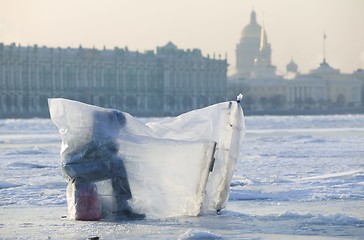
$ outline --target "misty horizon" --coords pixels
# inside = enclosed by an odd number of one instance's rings
[[[67,48],[65,47],[77,48],[81,45],[85,48],[109,49],[127,47],[133,51],[143,52],[147,50],[154,50],[158,46],[162,46],[171,41],[182,49],[201,49],[203,55],[227,57],[230,65],[228,71],[229,75],[234,72],[235,64],[235,48],[243,28],[249,21],[250,12],[254,9],[257,13],[257,22],[267,30],[268,40],[272,46],[272,64],[277,66],[278,72],[285,72],[285,67],[292,58],[298,65],[300,72],[308,72],[320,65],[323,58],[322,37],[326,33],[326,59],[330,65],[344,73],[350,73],[364,66],[364,32],[360,31],[361,25],[364,21],[364,2],[358,0],[342,1],[335,0],[303,1],[296,1],[280,0],[272,2],[267,0],[253,1],[242,1],[233,0],[228,3],[221,1],[173,1],[159,0],[151,2],[139,1],[130,2],[124,1],[107,1],[100,4],[96,1],[85,1],[56,3],[40,0],[30,2],[12,1],[4,0],[0,12],[0,41],[7,44],[14,43],[24,46],[32,45]]]

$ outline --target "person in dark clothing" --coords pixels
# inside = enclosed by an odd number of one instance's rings
[[[104,180],[111,179],[112,186],[116,204],[115,208],[113,212],[118,215],[129,218],[144,218],[145,214],[140,214],[133,212],[128,202],[132,197],[127,174],[123,161],[118,155],[119,146],[117,141],[117,137],[126,123],[126,118],[122,112],[114,110],[110,110],[110,112],[102,111],[95,111],[93,118],[93,125],[90,131],[90,140],[83,146],[69,152],[65,151],[62,155],[62,168],[64,173],[70,181],[75,182],[75,191],[78,192],[77,186],[87,186],[92,183]]]

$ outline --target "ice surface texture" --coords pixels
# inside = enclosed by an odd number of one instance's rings
[[[58,128],[62,139],[61,156],[63,173],[69,183],[75,186],[90,186],[89,183],[96,185],[97,195],[102,205],[101,210],[104,215],[116,212],[128,215],[132,212],[144,214],[148,217],[168,217],[184,215],[195,216],[211,211],[218,211],[226,207],[230,184],[240,150],[245,129],[243,113],[240,105],[236,102],[224,102],[201,109],[189,112],[173,118],[165,118],[155,122],[143,123],[127,113],[111,109],[107,109],[65,99],[49,99],[49,106],[52,120]],[[77,219],[75,209],[79,203],[76,196],[82,196],[82,190],[78,192],[77,187],[69,187],[68,196],[69,216]]]

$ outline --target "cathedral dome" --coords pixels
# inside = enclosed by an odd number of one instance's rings
[[[262,26],[257,23],[256,14],[253,9],[250,16],[250,23],[244,27],[241,33],[241,37],[239,42],[236,46],[236,64],[237,74],[241,77],[245,77],[249,78],[253,76],[255,77],[259,76],[272,77],[275,73],[275,67],[271,63],[271,48],[269,43],[267,39],[267,35],[263,25]]]
[[[246,38],[255,38],[260,39],[261,31],[261,26],[257,23],[256,18],[256,14],[254,10],[251,13],[250,23],[245,27],[243,29],[241,33],[241,39]]]
[[[287,64],[286,68],[287,72],[289,72],[296,73],[298,70],[298,66],[293,60],[292,58],[291,61]]]

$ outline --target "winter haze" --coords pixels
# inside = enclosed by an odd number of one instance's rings
[[[286,65],[292,57],[298,65],[301,72],[308,72],[319,65],[323,56],[323,34],[326,33],[326,59],[333,67],[349,73],[364,66],[364,33],[362,25],[364,21],[364,0],[299,0],[295,1],[287,0],[227,0],[156,0],[152,1],[142,0],[129,1],[125,0],[81,0],[75,1],[35,0],[31,1],[11,0],[0,0],[0,42],[8,44],[14,42],[23,46],[38,44],[38,46],[59,47],[94,47],[100,49],[126,46],[130,49],[139,51],[152,50],[171,41],[181,49],[200,48],[204,55],[227,57],[230,65],[229,73],[234,72],[235,62],[235,47],[239,40],[241,31],[249,22],[252,9],[256,10],[258,23],[265,26],[272,49],[272,63],[283,73]]]

